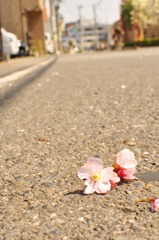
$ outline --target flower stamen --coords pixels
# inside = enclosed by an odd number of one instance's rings
[[[101,174],[94,174],[92,178],[93,181],[97,182],[101,180]]]

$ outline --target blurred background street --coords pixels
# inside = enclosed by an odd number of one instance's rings
[[[38,57],[47,54],[56,54],[63,53],[75,54],[87,51],[96,51],[121,50],[129,48],[159,46],[159,0],[114,0],[110,1],[98,0],[87,0],[89,1],[79,0],[74,1],[68,0],[34,0],[30,1],[18,0],[9,0],[0,0],[0,60],[7,60],[11,57],[32,56]]]

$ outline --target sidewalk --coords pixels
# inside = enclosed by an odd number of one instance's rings
[[[47,56],[37,57],[31,57],[33,56],[26,57],[14,58],[7,61],[1,62],[0,63],[0,77],[3,77],[11,74],[16,72],[20,70],[24,70],[25,69],[33,66],[39,63],[50,59],[56,56],[52,55],[45,55]]]

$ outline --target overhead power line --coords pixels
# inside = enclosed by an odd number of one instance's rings
[[[96,5],[97,7],[101,5],[103,1],[104,0],[100,0]]]

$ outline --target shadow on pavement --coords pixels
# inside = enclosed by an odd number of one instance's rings
[[[37,71],[33,74],[30,75],[32,76],[27,76],[22,80],[18,81],[17,85],[13,88],[15,89],[7,89],[7,90],[2,97],[1,95],[0,97],[0,107],[3,107],[6,103],[7,105],[8,100],[12,99],[13,97],[25,87],[29,85],[29,84],[33,82],[42,74],[49,69],[51,65],[55,63],[58,59],[57,55],[54,60],[46,66],[42,67],[41,69]],[[36,73],[36,78],[35,76]]]
[[[77,194],[78,195],[82,195],[86,196],[86,194],[84,194],[83,190],[76,190],[72,192],[70,192],[65,194],[64,196],[73,195]]]

